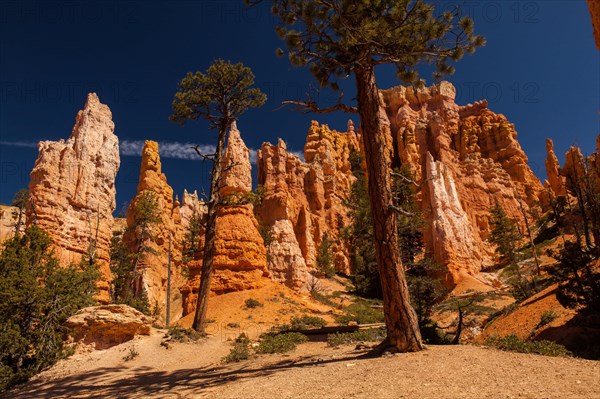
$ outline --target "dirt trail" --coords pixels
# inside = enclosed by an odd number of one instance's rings
[[[160,346],[162,332],[154,331],[152,335],[102,351],[76,355],[59,363],[24,386],[0,396],[13,399],[34,398],[44,399],[71,398],[166,398],[329,398],[346,397],[367,398],[582,398],[600,398],[600,362],[568,358],[558,358],[510,353],[473,346],[431,346],[424,352],[396,355],[385,358],[365,359],[360,357],[364,352],[355,351],[353,345],[336,349],[330,348],[323,342],[311,342],[304,344],[288,355],[265,355],[235,364],[224,364],[219,360],[230,351],[230,344],[217,337],[193,344],[175,344],[168,350]],[[139,354],[135,359],[128,361],[123,360],[133,346]]]

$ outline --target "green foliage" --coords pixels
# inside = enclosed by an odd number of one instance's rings
[[[258,307],[262,307],[263,305],[261,302],[253,298],[249,298],[245,300],[244,305],[245,303],[245,308],[249,309],[253,309]]]
[[[540,327],[548,324],[555,320],[558,316],[558,314],[552,310],[547,310],[542,313],[539,324],[537,325]]]
[[[248,359],[250,355],[249,345],[247,343],[235,342],[229,354],[223,358],[223,361],[227,363],[237,362]]]
[[[346,77],[358,68],[384,64],[395,64],[397,76],[404,82],[415,85],[420,83],[418,66],[423,63],[434,65],[434,79],[455,72],[452,64],[462,58],[465,52],[472,53],[486,42],[483,37],[474,35],[474,24],[472,19],[457,12],[436,12],[435,7],[423,1],[403,0],[321,1],[275,0],[271,11],[281,20],[275,31],[286,44],[291,65],[307,66],[321,86],[328,86],[335,90],[339,89],[337,79]],[[278,48],[277,55],[283,55],[284,51]]]
[[[222,199],[222,205],[227,206],[236,206],[248,204],[252,204],[253,206],[257,207],[261,205],[266,193],[262,185],[258,185],[255,191],[251,191],[246,193],[235,193],[228,196]]]
[[[233,347],[228,355],[223,358],[223,361],[227,363],[237,362],[248,359],[250,355],[250,349],[249,347],[250,343],[250,339],[245,333],[241,333],[236,339]]]
[[[396,206],[403,211],[397,217],[399,240],[402,261],[405,268],[412,304],[416,310],[420,326],[424,326],[429,319],[434,305],[447,294],[447,290],[435,276],[441,274],[439,266],[429,258],[422,256],[424,246],[422,232],[425,222],[417,202],[415,185],[410,172],[406,167],[394,171],[393,187]],[[355,152],[350,157],[354,175],[358,178],[353,184],[347,204],[350,209],[351,225],[345,230],[343,235],[349,242],[352,250],[351,259],[354,274],[353,279],[356,291],[359,295],[382,298],[381,288],[373,241],[372,221],[365,177],[362,168],[362,156]]]
[[[294,332],[287,332],[289,333],[277,334],[267,334],[263,335],[257,349],[257,353],[273,354],[274,353],[285,353],[294,350],[298,344],[308,341],[308,338],[302,334]]]
[[[350,156],[352,171],[356,179],[351,188],[351,192],[345,204],[349,209],[348,214],[352,221],[350,225],[342,231],[342,237],[348,241],[351,250],[350,261],[353,273],[352,277],[356,294],[372,298],[382,298],[381,285],[373,240],[374,240],[373,225],[367,188],[366,176],[362,168],[362,155],[357,151],[353,151]]]
[[[268,248],[270,244],[274,241],[274,236],[273,238],[271,227],[263,223],[259,223],[259,232],[261,236],[263,239],[265,246],[266,247]]]
[[[184,240],[182,248],[182,263],[186,264],[195,258],[199,251],[200,238],[203,232],[203,224],[201,218],[196,209],[194,209],[189,221],[189,223],[184,236]]]
[[[164,338],[168,338],[173,341],[185,343],[186,342],[193,342],[197,341],[201,338],[203,335],[192,329],[186,328],[179,326],[173,326],[169,328],[167,333]]]
[[[118,232],[113,232],[113,237],[111,238],[109,254],[110,254],[110,266],[113,279],[111,283],[110,291],[111,303],[120,304],[125,304],[134,308],[147,315],[150,315],[150,306],[146,292],[141,292],[136,298],[132,289],[132,284],[134,277],[134,262],[136,258],[136,254],[132,254],[128,247],[123,242],[123,231]]]
[[[79,265],[62,268],[50,250],[51,241],[48,235],[37,227],[32,225],[22,236],[16,236],[6,242],[0,254],[0,327],[0,390],[22,381],[50,366],[63,357],[69,355],[69,349],[64,346],[63,335],[67,332],[63,325],[67,318],[81,308],[95,303],[93,298],[96,293],[96,282],[99,274],[96,266],[85,259]]]
[[[379,323],[384,321],[383,311],[380,307],[375,308],[371,305],[380,306],[381,301],[358,299],[355,302],[344,308],[344,314],[336,317],[336,321],[340,324],[346,325],[351,322],[355,322],[361,324]]]
[[[29,201],[29,190],[25,189],[20,189],[13,197],[11,205],[18,208],[16,215],[17,221],[15,225],[15,229],[16,233],[19,233],[23,222],[23,216],[26,208]]]
[[[559,262],[548,270],[555,281],[559,283],[557,299],[565,306],[575,308],[581,307],[581,310],[593,314],[600,314],[600,269],[594,267],[594,263],[597,259],[593,251],[582,245],[581,241],[566,242],[561,250],[553,255]]]
[[[384,329],[373,328],[371,329],[359,330],[347,333],[339,333],[329,334],[327,337],[327,342],[329,346],[333,347],[337,347],[342,345],[355,343],[360,342],[379,342],[386,338],[386,330]]]
[[[297,318],[295,315],[291,320],[289,324],[286,324],[279,327],[279,330],[282,331],[304,330],[314,328],[321,328],[326,324],[325,320],[319,317],[315,316],[310,316],[305,314]]]
[[[407,280],[411,301],[417,315],[419,325],[422,329],[430,320],[435,305],[447,295],[449,291],[435,276],[441,274],[440,267],[435,262],[427,258],[421,261],[413,264],[411,268],[407,271]]]
[[[213,128],[228,128],[233,121],[248,109],[262,106],[266,100],[266,95],[257,88],[253,88],[254,80],[254,75],[250,69],[241,63],[233,64],[231,62],[218,59],[208,68],[207,73],[197,72],[193,73],[189,72],[179,83],[179,90],[175,95],[172,105],[173,111],[171,120],[177,123],[183,124],[189,120],[206,119]]]
[[[332,241],[326,233],[322,239],[317,250],[316,262],[317,268],[323,275],[327,277],[331,277],[335,275],[335,270],[333,262],[333,255],[331,249]]]
[[[29,200],[29,190],[25,189],[20,189],[19,191],[15,193],[11,202],[11,205],[20,209],[24,209],[27,205]]]
[[[489,337],[485,340],[485,344],[501,350],[525,353],[537,354],[549,356],[570,356],[571,354],[564,346],[551,341],[543,340],[530,342],[522,340],[513,334],[503,337],[499,337],[495,336]]]
[[[492,229],[488,237],[488,241],[496,246],[496,251],[499,256],[501,261],[509,265],[516,264],[517,260],[517,250],[521,237],[517,229],[515,222],[507,216],[506,212],[497,204],[490,210],[491,216],[490,222]]]

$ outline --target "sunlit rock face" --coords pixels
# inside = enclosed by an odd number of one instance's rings
[[[426,249],[448,272],[447,278],[449,283],[458,284],[464,275],[473,275],[492,263],[492,247],[485,241],[490,231],[490,209],[497,203],[502,206],[510,217],[524,225],[520,202],[526,212],[537,203],[542,186],[528,165],[528,159],[518,143],[515,128],[503,115],[494,113],[488,108],[485,100],[461,107],[455,103],[455,89],[449,82],[442,82],[438,85],[420,89],[400,87],[380,91],[396,148],[394,166],[407,165],[420,187],[421,206],[426,217],[431,220],[425,231]]]
[[[108,302],[108,282],[110,278],[109,261],[109,249],[113,220],[112,214],[115,209],[115,179],[120,163],[118,139],[114,132],[114,125],[109,107],[101,103],[95,93],[89,93],[83,110],[79,111],[70,137],[65,141],[43,141],[38,144],[39,154],[32,171],[29,187],[31,198],[27,211],[27,224],[36,224],[50,235],[54,243],[55,254],[63,266],[81,261],[82,256],[92,254],[99,264],[102,276],[99,298],[101,302]]]
[[[158,313],[161,317],[166,318],[166,310],[168,283],[169,253],[170,251],[171,277],[171,320],[181,316],[182,302],[181,296],[177,288],[184,280],[181,268],[181,252],[184,232],[179,201],[173,199],[173,188],[167,183],[167,178],[163,172],[158,143],[154,141],[146,141],[143,150],[137,194],[131,202],[127,212],[127,229],[124,235],[124,241],[132,253],[141,253],[135,265],[136,270],[135,291],[138,295],[145,291],[147,295],[150,306],[157,309]],[[138,220],[138,202],[148,192],[156,202],[156,214],[159,220],[149,224],[149,235],[143,232]]]
[[[252,180],[250,158],[250,151],[245,144],[235,123],[231,127],[226,148],[223,158],[223,173],[219,187],[221,200],[229,204],[218,208],[216,224],[215,253],[213,260],[214,271],[211,283],[211,291],[218,294],[262,287],[268,277],[266,248],[259,230],[259,225],[254,215],[252,204],[243,199],[252,189]],[[200,239],[198,255],[187,266],[189,270],[189,278],[180,289],[183,296],[183,315],[190,313],[195,309],[200,281],[202,262],[202,251],[204,244],[204,235]],[[195,195],[189,202],[184,194],[184,203],[198,201]],[[205,207],[201,204],[201,214],[205,214]],[[186,209],[185,215],[192,213]]]
[[[257,155],[258,173],[258,182],[265,190],[265,197],[256,212],[261,223],[270,230],[273,240],[268,249],[269,269],[274,279],[298,290],[305,290],[311,274],[316,268],[317,251],[324,237],[328,236],[332,241],[331,250],[336,271],[351,274],[348,251],[343,241],[339,237],[340,229],[349,224],[346,207],[343,202],[349,196],[352,183],[356,180],[351,171],[350,154],[359,150],[358,140],[351,122],[347,132],[338,132],[313,121],[309,130],[304,150],[304,162],[288,151],[285,143],[282,139],[275,145],[264,143]]]

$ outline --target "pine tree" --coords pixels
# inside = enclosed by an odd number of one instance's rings
[[[332,277],[335,273],[335,269],[333,263],[333,255],[331,249],[332,241],[326,233],[322,238],[321,242],[317,250],[316,262],[318,271],[327,277]]]
[[[504,209],[497,204],[490,210],[491,217],[490,222],[492,229],[488,237],[488,241],[496,246],[495,250],[499,257],[501,262],[510,265],[516,265],[517,261],[517,250],[521,237],[514,221],[508,217]]]
[[[423,330],[431,322],[430,318],[435,304],[441,300],[447,291],[436,277],[439,273],[439,266],[431,259],[424,255],[424,245],[422,231],[426,223],[417,202],[415,184],[410,173],[406,168],[394,171],[394,205],[401,211],[398,220],[399,249],[406,272],[411,301],[415,308],[419,327]],[[369,205],[365,175],[361,167],[362,157],[355,151],[350,157],[353,173],[357,179],[353,184],[349,198],[345,204],[350,208],[351,225],[345,230],[343,235],[349,242],[351,250],[351,261],[355,289],[358,294],[370,297],[382,298],[380,279],[375,256],[371,215]]]
[[[214,154],[202,154],[195,148],[200,156],[213,162],[211,174],[204,245],[203,259],[198,297],[194,321],[192,327],[199,332],[204,332],[208,299],[213,269],[213,260],[215,248],[215,235],[217,208],[220,202],[219,193],[219,186],[223,168],[235,167],[235,165],[222,165],[222,156],[228,130],[238,117],[248,109],[261,106],[266,100],[266,95],[257,88],[253,88],[254,76],[251,70],[240,63],[234,64],[228,61],[216,60],[208,69],[206,73],[199,72],[187,74],[179,83],[179,90],[175,95],[172,106],[174,110],[170,120],[182,124],[200,119],[207,120],[211,129],[215,129],[218,133],[216,149]]]
[[[67,318],[81,308],[95,303],[96,285],[99,275],[98,268],[84,258],[80,264],[62,268],[53,256],[51,249],[51,241],[48,235],[37,227],[33,225],[22,234],[16,236],[6,242],[0,254],[0,391],[13,384],[27,380],[30,376],[43,370],[69,353],[63,342],[63,335],[67,332],[63,326]]]
[[[454,71],[452,63],[462,58],[465,52],[471,53],[485,42],[482,37],[474,35],[472,18],[461,16],[459,8],[435,15],[433,6],[421,0],[364,0],[360,1],[274,0],[272,11],[281,21],[275,30],[286,44],[290,61],[294,65],[307,67],[321,86],[339,90],[339,81],[354,74],[357,93],[357,106],[342,103],[343,92],[336,104],[321,109],[311,95],[306,101],[290,101],[302,110],[322,113],[338,111],[358,113],[360,117],[362,138],[368,175],[368,190],[373,222],[376,257],[381,278],[388,338],[379,346],[380,351],[390,347],[402,352],[421,350],[422,346],[415,313],[410,305],[409,294],[399,252],[396,212],[393,208],[390,157],[393,151],[389,128],[381,117],[380,97],[375,76],[375,66],[386,64],[393,64],[400,79],[410,84],[421,85],[418,68],[422,64],[433,64],[435,79]]]
[[[20,189],[14,196],[12,200],[11,205],[18,208],[16,218],[17,216],[17,221],[15,225],[15,233],[18,234],[21,232],[21,227],[23,224],[23,216],[26,208],[29,201],[29,190],[25,189]]]

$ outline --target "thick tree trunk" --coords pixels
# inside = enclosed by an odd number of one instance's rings
[[[206,317],[210,287],[213,271],[213,261],[215,249],[217,207],[219,203],[219,182],[222,170],[221,159],[226,136],[227,126],[220,127],[211,176],[211,180],[209,197],[209,201],[207,205],[207,221],[205,235],[203,258],[197,304],[195,314],[194,321],[192,326],[194,330],[204,333],[206,326]]]
[[[368,189],[374,227],[375,249],[382,286],[387,337],[380,347],[381,349],[394,348],[401,352],[417,351],[423,348],[416,315],[410,304],[408,288],[401,260],[395,211],[391,208],[392,200],[391,159],[393,147],[389,124],[383,123],[378,90],[376,85],[373,67],[355,70],[356,77],[358,106],[361,123],[361,130],[368,176]]]

